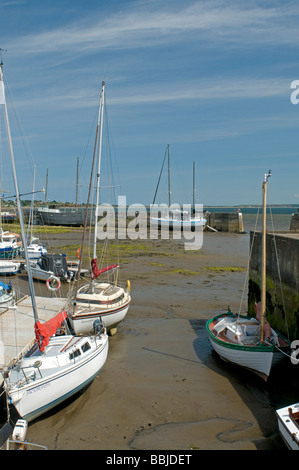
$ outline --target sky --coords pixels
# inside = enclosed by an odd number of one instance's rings
[[[195,202],[204,205],[229,205],[260,204],[263,175],[271,168],[272,175],[269,181],[269,199],[271,204],[299,204],[299,107],[295,88],[290,88],[299,78],[299,12],[297,1],[253,0],[249,2],[202,0],[50,0],[0,0],[1,31],[0,35],[5,89],[19,183],[21,193],[31,192],[34,165],[36,169],[35,190],[45,187],[48,170],[48,200],[74,202],[76,197],[76,164],[79,157],[79,202],[85,203],[90,176],[101,83],[105,81],[105,114],[103,136],[103,156],[101,170],[102,202],[110,202],[112,185],[114,194],[125,196],[128,204],[152,204],[164,156],[168,145],[170,150],[171,203],[191,204],[193,195],[193,161],[195,165]],[[156,199],[156,203],[167,203],[167,168],[165,164]],[[3,150],[1,167],[3,187],[9,183],[6,154]]]

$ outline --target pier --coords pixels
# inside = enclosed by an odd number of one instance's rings
[[[34,322],[33,311],[30,297],[26,296],[17,302],[17,307],[11,306],[0,313],[0,367],[6,366],[14,358],[35,338],[34,331]],[[53,317],[63,309],[66,303],[66,299],[62,298],[38,297],[37,295],[36,302],[40,321],[44,322]]]

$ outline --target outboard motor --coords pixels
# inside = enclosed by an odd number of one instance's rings
[[[103,322],[99,319],[96,319],[93,323],[93,328],[94,334],[98,334],[104,331],[104,326]]]

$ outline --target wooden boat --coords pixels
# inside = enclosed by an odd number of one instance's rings
[[[0,64],[0,101],[3,105],[12,166],[15,190],[27,271],[31,305],[34,321],[32,325],[32,341],[0,370],[2,374],[5,390],[10,404],[14,406],[21,418],[30,421],[44,413],[76,393],[92,381],[98,374],[106,362],[108,351],[108,336],[106,330],[101,322],[95,322],[93,334],[77,337],[68,333],[67,324],[67,313],[63,310],[43,324],[39,318],[26,240],[25,228],[12,146],[7,109],[5,99],[2,69],[2,64]],[[4,355],[1,350],[1,359]]]
[[[78,285],[81,268],[87,222],[87,216],[89,205],[89,201],[92,184],[95,153],[94,154],[93,161],[86,212],[86,217],[84,226],[82,244],[81,248],[76,287],[72,290],[68,296],[69,300],[67,309],[69,320],[75,334],[85,333],[89,332],[92,327],[93,323],[96,319],[101,319],[109,332],[118,325],[125,317],[128,311],[131,300],[130,291],[130,284],[123,286],[117,281],[119,266],[118,264],[113,264],[109,266],[105,266],[99,269],[97,265],[97,244],[98,240],[97,223],[95,224],[93,244],[93,258],[91,262],[91,282],[80,287]],[[105,82],[102,82],[102,86],[95,145],[96,150],[98,139],[98,165],[96,191],[95,221],[98,221],[99,194],[100,186],[101,153],[104,99]],[[97,281],[98,277],[105,274],[108,278],[101,282]]]
[[[290,342],[281,334],[273,330],[267,321],[266,316],[266,196],[267,182],[271,172],[265,175],[262,187],[263,191],[263,220],[262,243],[262,263],[261,302],[256,303],[256,308],[257,318],[252,318],[240,315],[234,315],[230,310],[226,313],[218,315],[209,320],[206,325],[206,330],[213,349],[225,360],[248,369],[259,375],[267,381],[273,366],[283,360],[290,349]]]
[[[281,436],[287,447],[291,450],[299,450],[299,402],[276,410],[276,414],[278,422],[278,428]]]

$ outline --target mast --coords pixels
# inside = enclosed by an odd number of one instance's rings
[[[94,147],[92,164],[88,196],[86,207],[84,226],[82,238],[78,270],[77,279],[74,298],[74,309],[79,285],[79,281],[82,263],[84,246],[86,234],[88,216],[90,199],[92,185],[94,166],[96,153],[97,143],[99,131],[101,111],[101,103],[100,104],[96,132],[95,143]],[[95,215],[95,229],[97,224],[96,213]],[[102,82],[102,91],[103,87],[104,82]],[[102,103],[102,92],[101,94],[101,101]]]
[[[79,178],[79,157],[77,157],[77,168],[76,185],[76,212],[78,209],[78,194]]]
[[[102,145],[102,139],[103,121],[104,99],[105,82],[103,80],[102,84],[101,99],[100,104],[99,117],[100,121],[99,134],[98,157],[98,166],[96,178],[96,197],[95,220],[94,238],[93,249],[93,259],[97,259],[96,247],[97,249],[97,232],[98,210],[99,201],[100,185],[100,171],[101,167]],[[92,278],[92,287],[94,283],[94,278]]]
[[[46,184],[45,199],[45,203],[47,203],[48,189],[48,170],[47,168],[46,177]]]
[[[168,143],[168,192],[169,204],[169,208],[171,204],[171,193],[170,176],[170,147]]]
[[[19,219],[21,228],[21,234],[24,248],[25,258],[29,283],[29,288],[33,311],[35,323],[38,321],[38,314],[36,305],[35,296],[29,259],[27,248],[25,228],[24,224],[23,213],[21,204],[15,165],[11,136],[5,96],[3,78],[3,64],[1,61],[0,66],[0,104],[4,104],[4,110],[6,125],[9,147],[12,166],[14,183],[16,194],[17,206],[19,215]]]
[[[99,136],[98,159],[98,168],[96,178],[96,197],[95,220],[94,241],[93,252],[93,259],[97,258],[96,257],[97,232],[98,209],[99,202],[100,182],[101,155],[102,153],[102,138],[103,120],[104,98],[105,81],[102,82],[102,87],[100,107],[100,111],[99,115],[100,119]]]
[[[192,199],[193,209],[193,213],[195,213],[195,162],[193,162],[193,185],[192,198],[193,200]]]
[[[267,184],[268,179],[271,175],[271,170],[265,174],[264,179],[262,186],[263,200],[263,205],[262,228],[262,255],[261,278],[261,341],[265,340],[264,339],[264,330],[266,311],[266,217],[267,219],[266,212]]]
[[[30,243],[32,243],[33,237],[33,230],[34,212],[34,202],[35,184],[35,175],[36,167],[34,164],[34,168],[33,185],[33,193],[32,197],[31,212],[31,218],[30,222],[31,226],[31,238]]]

